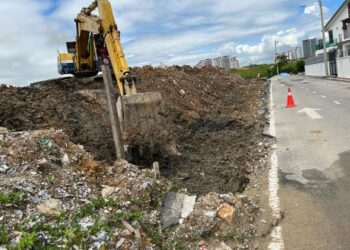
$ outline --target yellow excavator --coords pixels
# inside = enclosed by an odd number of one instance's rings
[[[136,77],[130,72],[123,50],[120,39],[120,32],[115,20],[110,2],[107,0],[96,0],[89,6],[82,9],[75,20],[76,26],[76,40],[73,42],[67,42],[67,47],[68,53],[59,53],[57,58],[58,62],[58,70],[60,74],[72,74],[76,77],[89,77],[97,75],[101,70],[101,64],[106,60],[111,66],[111,70],[115,78],[117,87],[119,91],[118,105],[118,114],[121,125],[121,129],[124,135],[132,133],[136,133],[144,135],[152,131],[157,131],[156,127],[159,126],[160,120],[159,114],[162,108],[162,99],[160,93],[156,92],[137,93],[136,86]],[[94,10],[98,10],[97,15],[93,14]]]

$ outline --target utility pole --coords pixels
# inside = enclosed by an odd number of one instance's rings
[[[277,60],[277,46],[278,42],[279,41],[275,40],[275,62],[277,69],[277,75],[279,75],[279,68]]]
[[[323,9],[322,0],[318,0],[318,2],[320,9],[321,22],[322,30],[323,42],[324,56],[325,72],[325,76],[327,77],[329,76],[328,67],[328,61],[326,43],[326,38],[324,22],[324,18]]]
[[[121,128],[119,119],[116,106],[116,98],[115,96],[116,92],[115,87],[113,83],[110,68],[110,63],[109,59],[105,50],[101,49],[101,68],[102,70],[105,89],[107,100],[109,114],[114,143],[115,144],[116,154],[118,160],[125,159],[124,145],[123,142]]]

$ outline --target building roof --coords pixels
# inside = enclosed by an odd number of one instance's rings
[[[349,4],[349,0],[345,0],[343,3],[335,13],[332,17],[327,23],[325,26],[326,31],[328,27],[331,23],[333,21],[343,8],[343,7],[347,5],[348,2]]]

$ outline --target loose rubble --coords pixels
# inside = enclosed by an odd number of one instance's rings
[[[1,245],[18,247],[22,244],[28,244],[23,249],[38,246],[67,248],[71,247],[84,249],[92,246],[98,250],[103,245],[110,248],[119,242],[119,246],[146,246],[143,240],[148,238],[142,230],[141,224],[147,228],[158,227],[158,218],[161,200],[165,192],[170,189],[170,184],[163,178],[155,179],[152,170],[142,170],[135,166],[123,161],[116,162],[109,166],[94,160],[92,156],[84,150],[82,146],[73,144],[63,132],[54,129],[10,134],[7,140],[0,143],[1,167],[8,165],[9,170],[0,173],[0,183],[1,231]],[[140,235],[139,241],[135,242],[132,235]]]
[[[23,249],[38,246],[83,249],[87,248],[98,249],[110,248],[133,249],[155,249],[162,247],[178,247],[183,246],[189,249],[195,248],[205,239],[204,243],[211,249],[227,249],[226,243],[236,244],[245,244],[245,240],[254,236],[254,227],[243,228],[241,232],[238,226],[246,221],[253,222],[259,208],[242,195],[210,193],[204,196],[190,196],[184,193],[169,192],[172,184],[162,177],[157,178],[152,169],[141,169],[124,161],[119,161],[110,166],[97,161],[79,145],[72,144],[63,132],[54,129],[10,134],[7,140],[0,142],[1,167],[6,163],[9,167],[9,171],[0,173],[1,241],[0,247],[18,247],[24,245]],[[224,244],[216,239],[226,239]]]

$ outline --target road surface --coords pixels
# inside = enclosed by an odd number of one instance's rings
[[[280,209],[284,212],[285,216],[281,224],[284,249],[350,249],[350,83],[295,76],[288,78],[276,79],[272,80],[273,109],[274,115],[277,141],[276,150],[279,173],[279,199]],[[297,108],[286,109],[286,104],[288,88],[292,88],[292,92]]]

